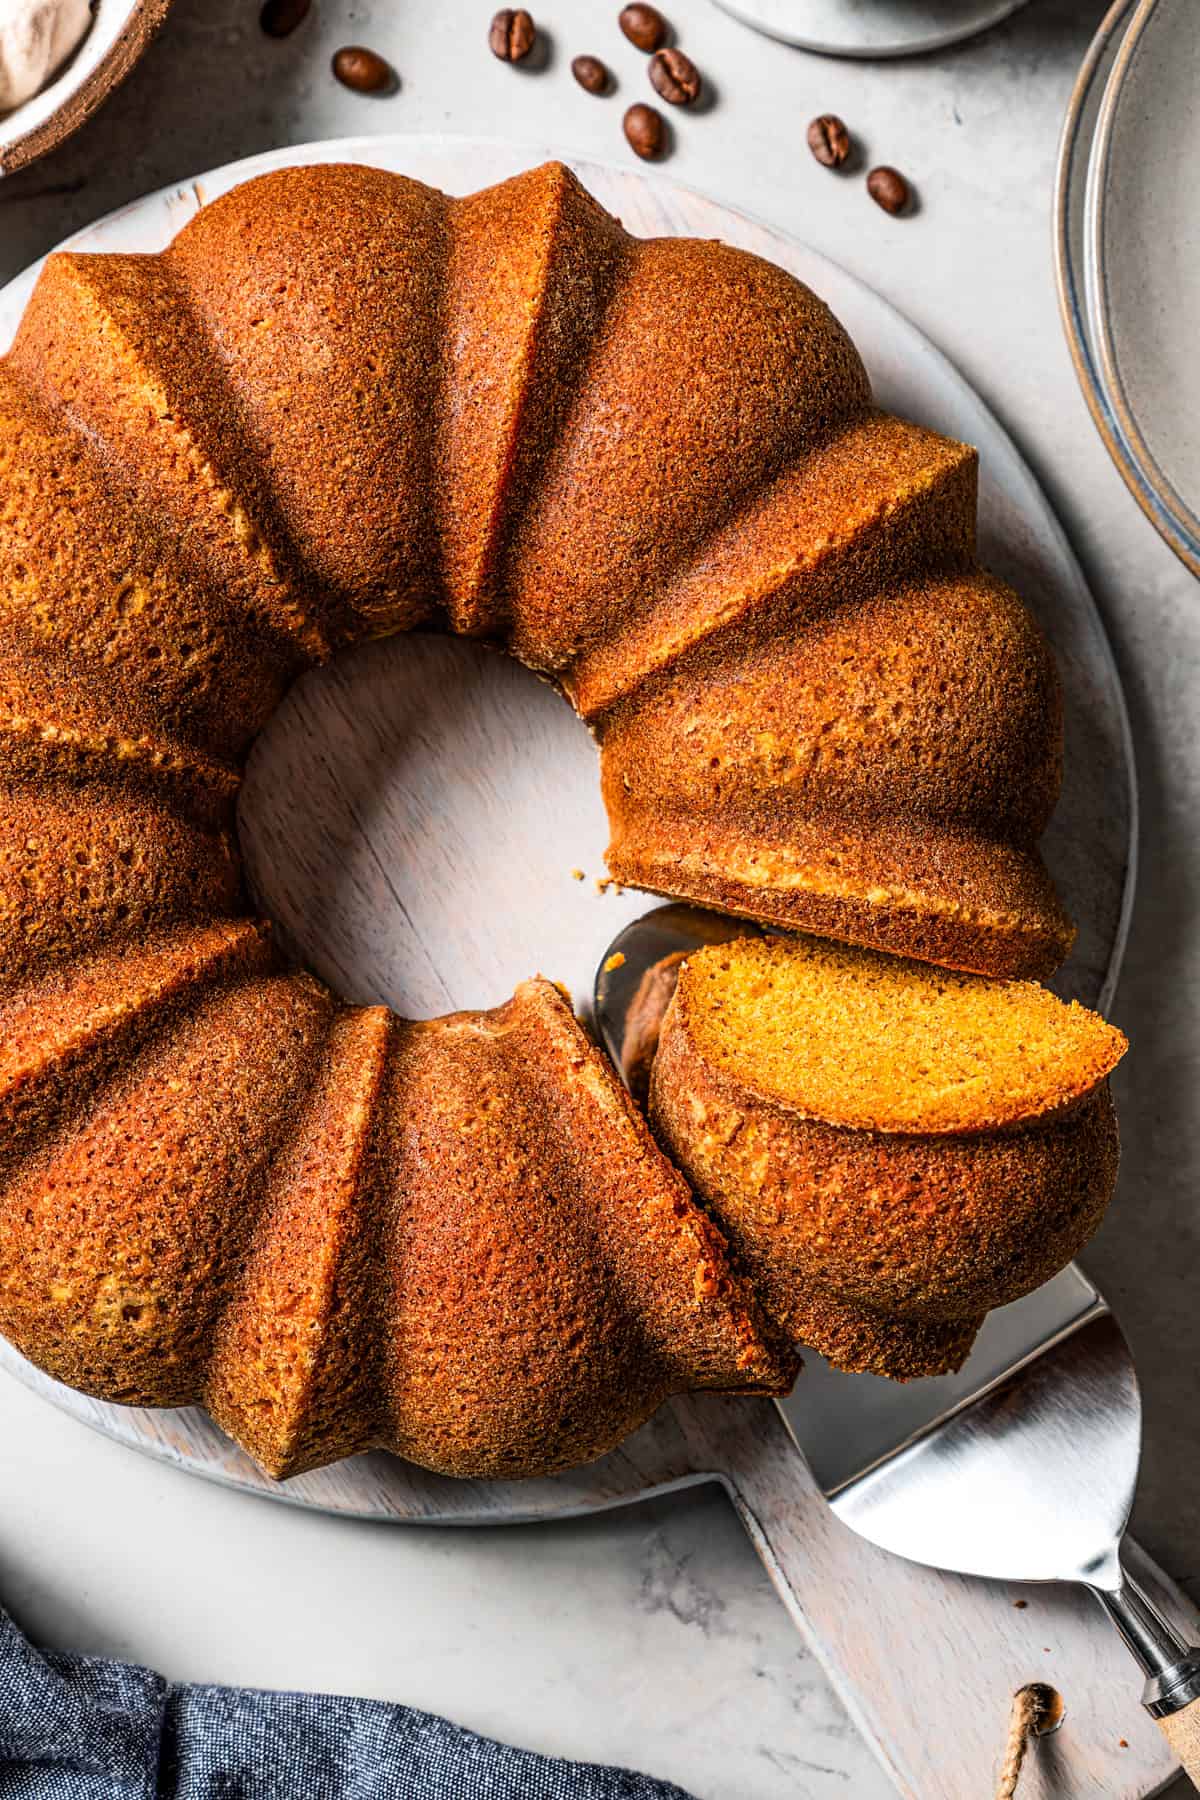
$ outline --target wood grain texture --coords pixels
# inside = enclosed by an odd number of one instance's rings
[[[239,814],[250,881],[294,948],[351,998],[386,1001],[412,1016],[494,1003],[535,970],[566,983],[582,1006],[604,948],[619,928],[655,901],[598,889],[606,832],[592,739],[566,706],[528,672],[475,645],[421,636],[369,645],[298,685],[255,750]],[[641,1495],[715,1479],[724,1483],[791,1611],[903,1793],[929,1800],[988,1792],[1014,1686],[1040,1677],[1066,1693],[1069,1724],[1030,1759],[1030,1798],[1140,1800],[1165,1782],[1173,1765],[1166,1745],[1139,1711],[1137,1674],[1089,1599],[1043,1591],[1018,1611],[1008,1590],[899,1563],[855,1539],[828,1512],[778,1411],[770,1402],[690,1400],[668,1407],[609,1458],[551,1481],[456,1483],[375,1454],[275,1485],[198,1412],[152,1413],[103,1405],[55,1386],[3,1345],[0,1364],[75,1416],[138,1450],[247,1491],[348,1516],[457,1525],[543,1519],[619,1505]],[[941,356],[878,297],[808,249],[681,189],[627,172],[577,164],[581,179],[635,231],[719,236],[788,265],[826,297],[860,343],[882,404],[980,445],[983,558],[1028,597],[1057,650],[1066,690],[1068,757],[1064,797],[1047,844],[1047,858],[1081,933],[1060,989],[1103,1007],[1119,966],[1132,884],[1134,793],[1124,705],[1103,632],[1072,555],[1036,484],[997,423]],[[206,199],[252,174],[293,161],[359,157],[463,193],[539,159],[504,146],[430,140],[366,139],[279,152],[156,197],[83,234],[77,248],[158,249]],[[0,347],[29,291],[25,277],[0,296]]]
[[[994,1791],[1013,1692],[1029,1681],[1045,1681],[1063,1695],[1067,1715],[1061,1731],[1040,1741],[1027,1759],[1020,1790],[1022,1800],[1136,1800],[1154,1793],[1171,1777],[1175,1764],[1140,1704],[1141,1675],[1090,1594],[1061,1586],[988,1583],[931,1571],[878,1550],[845,1527],[830,1510],[798,1455],[789,1452],[780,1411],[769,1404],[721,1401],[700,1408],[689,1402],[685,1420],[712,1440],[710,1421],[719,1408],[732,1415],[719,1429],[722,1456],[733,1471],[728,1486],[780,1595],[905,1800],[962,1800]],[[1194,1634],[1196,1617],[1181,1596],[1172,1591],[1167,1608]],[[1151,1569],[1148,1584],[1161,1596],[1163,1577]],[[1140,1576],[1146,1560],[1134,1550]]]
[[[560,1477],[509,1484],[462,1482],[435,1476],[380,1454],[365,1456],[279,1484],[272,1482],[198,1410],[153,1413],[105,1406],[56,1387],[0,1341],[0,1366],[105,1434],[190,1472],[278,1500],[349,1517],[450,1526],[533,1522],[592,1512],[714,1480],[723,1484],[786,1607],[873,1750],[905,1800],[966,1800],[991,1793],[1003,1750],[1011,1694],[1027,1681],[1046,1681],[1062,1694],[1067,1712],[1062,1728],[1033,1747],[1022,1775],[1021,1800],[1148,1800],[1174,1776],[1179,1757],[1140,1706],[1141,1676],[1099,1607],[1082,1589],[983,1582],[939,1573],[885,1554],[843,1526],[826,1504],[774,1403],[697,1395],[671,1404],[608,1458]],[[1135,1545],[1126,1545],[1128,1564],[1162,1612],[1193,1638],[1200,1628],[1194,1608]]]
[[[1174,1756],[1195,1785],[1200,1789],[1200,1700],[1196,1700],[1179,1712],[1158,1721],[1161,1730]]]

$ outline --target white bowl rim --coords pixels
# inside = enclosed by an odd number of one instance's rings
[[[7,113],[0,114],[0,177],[23,167],[62,142],[86,121],[136,64],[166,16],[172,0],[93,0],[93,20],[88,34],[62,68],[40,92]]]
[[[973,0],[974,9],[970,17],[933,29],[917,30],[897,24],[894,39],[871,42],[856,40],[853,36],[830,38],[827,26],[824,34],[813,35],[812,24],[805,28],[782,27],[764,18],[760,0],[714,0],[718,6],[745,25],[769,37],[812,53],[856,60],[890,60],[933,53],[977,36],[1003,22],[1027,4],[1027,0]]]

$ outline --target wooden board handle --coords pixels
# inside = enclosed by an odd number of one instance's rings
[[[1139,1701],[1142,1677],[1096,1601],[1082,1589],[995,1583],[948,1575],[882,1552],[843,1526],[827,1505],[777,1408],[771,1403],[694,1395],[674,1408],[699,1463],[725,1471],[727,1489],[786,1606],[897,1788],[909,1800],[959,1800],[996,1791],[1013,1694],[1029,1682],[1044,1682],[1062,1694],[1064,1726],[1031,1749],[1021,1779],[1020,1800],[1141,1800],[1160,1791],[1174,1771],[1174,1757]],[[1137,1553],[1138,1574],[1161,1596],[1166,1580]]]
[[[1200,1699],[1196,1699],[1176,1713],[1160,1718],[1157,1722],[1173,1753],[1194,1786],[1200,1789]]]

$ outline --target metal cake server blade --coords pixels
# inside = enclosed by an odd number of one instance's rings
[[[1121,1544],[1135,1494],[1141,1446],[1141,1400],[1133,1362],[1121,1330],[1099,1291],[1072,1265],[1034,1293],[989,1315],[963,1368],[957,1374],[905,1383],[837,1371],[811,1350],[794,1393],[776,1404],[828,1505],[844,1524],[883,1550],[938,1569],[995,1580],[1081,1583],[1093,1592],[1144,1672],[1143,1705],[1160,1723],[1191,1776],[1200,1781],[1200,1649],[1177,1631],[1121,1562]],[[645,1021],[638,1011],[649,974],[666,958],[755,929],[681,905],[668,905],[635,921],[616,937],[598,971],[594,995],[597,1028],[616,1066],[635,1081],[646,1060]]]

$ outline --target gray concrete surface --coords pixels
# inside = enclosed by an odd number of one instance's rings
[[[703,0],[675,0],[684,42],[712,79],[715,105],[679,119],[669,173],[803,236],[883,290],[955,359],[1012,431],[1051,494],[1103,606],[1128,690],[1140,761],[1143,828],[1140,893],[1116,1014],[1135,1044],[1118,1083],[1126,1154],[1118,1204],[1087,1261],[1117,1307],[1134,1347],[1147,1394],[1146,1460],[1136,1523],[1145,1542],[1174,1575],[1200,1594],[1200,1407],[1197,1403],[1200,1154],[1192,1139],[1200,1044],[1200,934],[1195,907],[1200,865],[1200,591],[1150,529],[1111,466],[1078,393],[1057,317],[1051,266],[1050,193],[1059,122],[1102,0],[1040,0],[976,43],[903,65],[835,64],[760,41]],[[883,1797],[885,1786],[787,1622],[722,1499],[714,1493],[557,1528],[450,1536],[380,1531],[303,1517],[194,1484],[86,1434],[6,1382],[0,1389],[0,1597],[43,1639],[152,1661],[174,1675],[375,1692],[429,1706],[499,1735],[569,1754],[627,1760],[669,1775],[705,1798]],[[286,44],[260,36],[255,0],[176,0],[174,20],[134,77],[87,130],[50,160],[0,185],[0,280],[11,275],[74,228],[160,184],[277,144],[363,131],[446,130],[560,143],[564,151],[623,158],[620,112],[642,89],[642,64],[595,0],[542,0],[554,43],[550,66],[535,76],[501,66],[486,53],[487,4],[318,1],[314,18]],[[805,121],[816,111],[839,110],[864,140],[870,159],[894,162],[916,181],[922,208],[914,219],[885,219],[855,183],[829,177],[803,147]],[[379,100],[346,93],[328,74],[329,51],[350,40],[388,53],[401,75],[398,92]],[[585,48],[606,56],[620,75],[620,95],[596,101],[575,88],[568,59]]]

